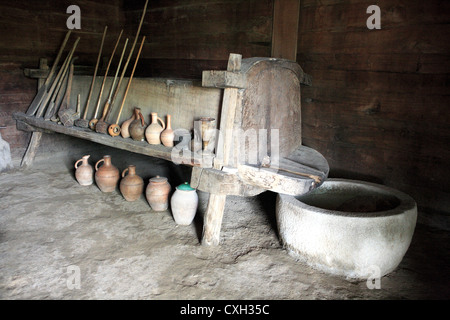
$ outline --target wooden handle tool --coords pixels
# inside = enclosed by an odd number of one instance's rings
[[[110,125],[108,128],[108,133],[112,136],[114,137],[119,135],[121,130],[120,126],[118,124],[120,117],[121,113],[123,109],[128,92],[130,86],[132,81],[137,64],[143,47],[144,42],[146,37],[144,36],[141,43],[132,71],[132,72],[129,79],[124,96],[122,100],[122,103],[119,110],[115,124]]]

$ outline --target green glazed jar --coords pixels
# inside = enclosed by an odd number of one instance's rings
[[[172,214],[174,219],[177,224],[182,225],[190,225],[195,217],[198,205],[198,196],[196,190],[190,186],[188,182],[185,182],[177,187],[171,199],[171,204]]]

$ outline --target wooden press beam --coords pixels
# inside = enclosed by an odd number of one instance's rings
[[[31,136],[29,144],[21,162],[21,167],[25,168],[31,165],[34,159],[40,144],[41,139],[43,133],[37,131],[31,133]],[[46,72],[49,68],[48,66],[47,59],[41,58],[39,64],[39,69]],[[46,79],[44,78],[38,78],[38,90],[44,83]]]
[[[214,168],[220,170],[223,166],[227,166],[229,161],[232,144],[232,131],[234,123],[236,108],[239,103],[239,88],[231,87],[226,87],[224,91],[220,122],[220,128],[221,134],[218,141],[216,151],[216,157],[214,160]],[[207,208],[204,219],[202,245],[218,245],[220,241],[220,232],[226,200],[226,194],[217,194],[211,193],[209,199]],[[230,54],[226,71],[232,75],[240,71],[242,56],[239,54]]]
[[[296,61],[297,53],[298,29],[300,6],[300,0],[275,0],[274,3],[273,22],[272,43],[272,57],[277,58],[281,58]]]

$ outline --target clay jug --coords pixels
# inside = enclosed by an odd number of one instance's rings
[[[163,211],[167,210],[169,203],[169,194],[171,190],[171,187],[167,179],[168,178],[157,176],[150,179],[148,185],[146,189],[146,198],[151,207],[155,211]]]
[[[123,138],[128,138],[130,137],[129,128],[130,124],[136,119],[136,116],[134,112],[133,112],[132,116],[128,119],[123,122],[121,126],[121,134]]]
[[[115,191],[120,175],[118,169],[112,164],[110,155],[106,155],[95,164],[95,180],[97,185],[102,192],[111,192]],[[102,161],[104,165],[99,166]]]
[[[162,119],[157,116],[157,113],[151,113],[151,123],[147,128],[145,131],[145,136],[149,144],[156,145],[161,144],[160,136],[162,131],[165,129],[165,124]],[[161,124],[160,126],[158,122],[158,120]]]
[[[132,139],[138,141],[144,141],[145,139],[145,130],[146,126],[143,115],[140,111],[140,108],[135,108],[134,111],[135,120],[133,120],[130,124],[129,129],[129,133]]]
[[[144,182],[142,178],[136,174],[136,165],[129,165],[121,174],[122,178],[119,187],[122,194],[124,198],[128,201],[134,201],[140,198],[140,197],[143,192]]]
[[[187,182],[176,187],[176,190],[171,198],[171,208],[173,217],[176,223],[180,225],[187,225],[191,224],[195,216],[197,210],[198,204],[198,196],[195,189],[190,186],[188,182]]]
[[[167,147],[173,147],[174,145],[174,140],[175,134],[173,128],[172,130],[171,121],[171,115],[167,115],[167,122],[165,130],[162,131],[160,138],[163,145]]]
[[[75,163],[75,175],[76,179],[80,185],[85,186],[91,185],[93,183],[94,177],[94,170],[92,166],[88,162],[90,155],[85,155]],[[78,164],[81,162],[81,165]]]

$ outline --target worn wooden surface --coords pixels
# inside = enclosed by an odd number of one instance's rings
[[[262,128],[267,130],[267,153],[270,155],[272,151],[279,153],[280,157],[288,155],[302,144],[301,108],[300,91],[300,80],[296,69],[300,67],[295,63],[291,63],[285,59],[278,62],[268,59],[255,64],[246,72],[247,76],[248,86],[243,95],[243,105],[241,113],[239,117],[241,120],[239,127],[245,132],[249,130],[253,130],[258,134]],[[271,128],[279,131],[279,142],[272,134]],[[270,150],[274,147],[279,150]]]
[[[145,119],[146,124],[149,124],[151,120],[150,113],[155,112],[165,121],[168,114],[172,115],[172,125],[173,129],[181,129],[192,130],[194,125],[194,121],[203,116],[212,117],[218,117],[221,103],[222,91],[218,89],[202,88],[201,82],[192,80],[177,80],[158,78],[138,78],[134,77],[131,85],[119,120],[119,124],[132,117],[134,107],[139,107]],[[76,95],[80,93],[82,102],[86,100],[90,82],[93,77],[85,76],[74,76],[71,101],[76,101]],[[118,114],[128,78],[125,77],[115,102],[107,119],[109,124],[115,122]],[[109,91],[113,81],[113,77],[107,77],[105,84],[105,90],[108,94],[103,94],[100,105],[102,109],[108,97]],[[101,77],[97,77],[93,91],[98,93],[103,79]],[[88,110],[87,118],[90,119],[94,116],[94,107]],[[97,103],[97,99],[93,102]]]
[[[40,131],[46,130],[71,136],[109,146],[162,159],[175,162],[176,163],[182,163],[186,165],[197,166],[201,165],[197,160],[196,162],[194,155],[189,156],[189,152],[185,150],[183,155],[173,152],[173,148],[169,148],[162,145],[151,145],[144,141],[135,141],[132,139],[125,139],[120,136],[116,137],[112,137],[108,135],[95,132],[87,128],[82,128],[74,126],[70,127],[64,126],[51,121],[47,121],[30,116],[27,116],[23,113],[15,113],[13,118],[19,122],[23,122],[29,126],[21,125],[21,128],[31,128],[35,127],[44,130],[37,130]],[[212,160],[207,161],[201,163],[207,167],[212,167]]]

